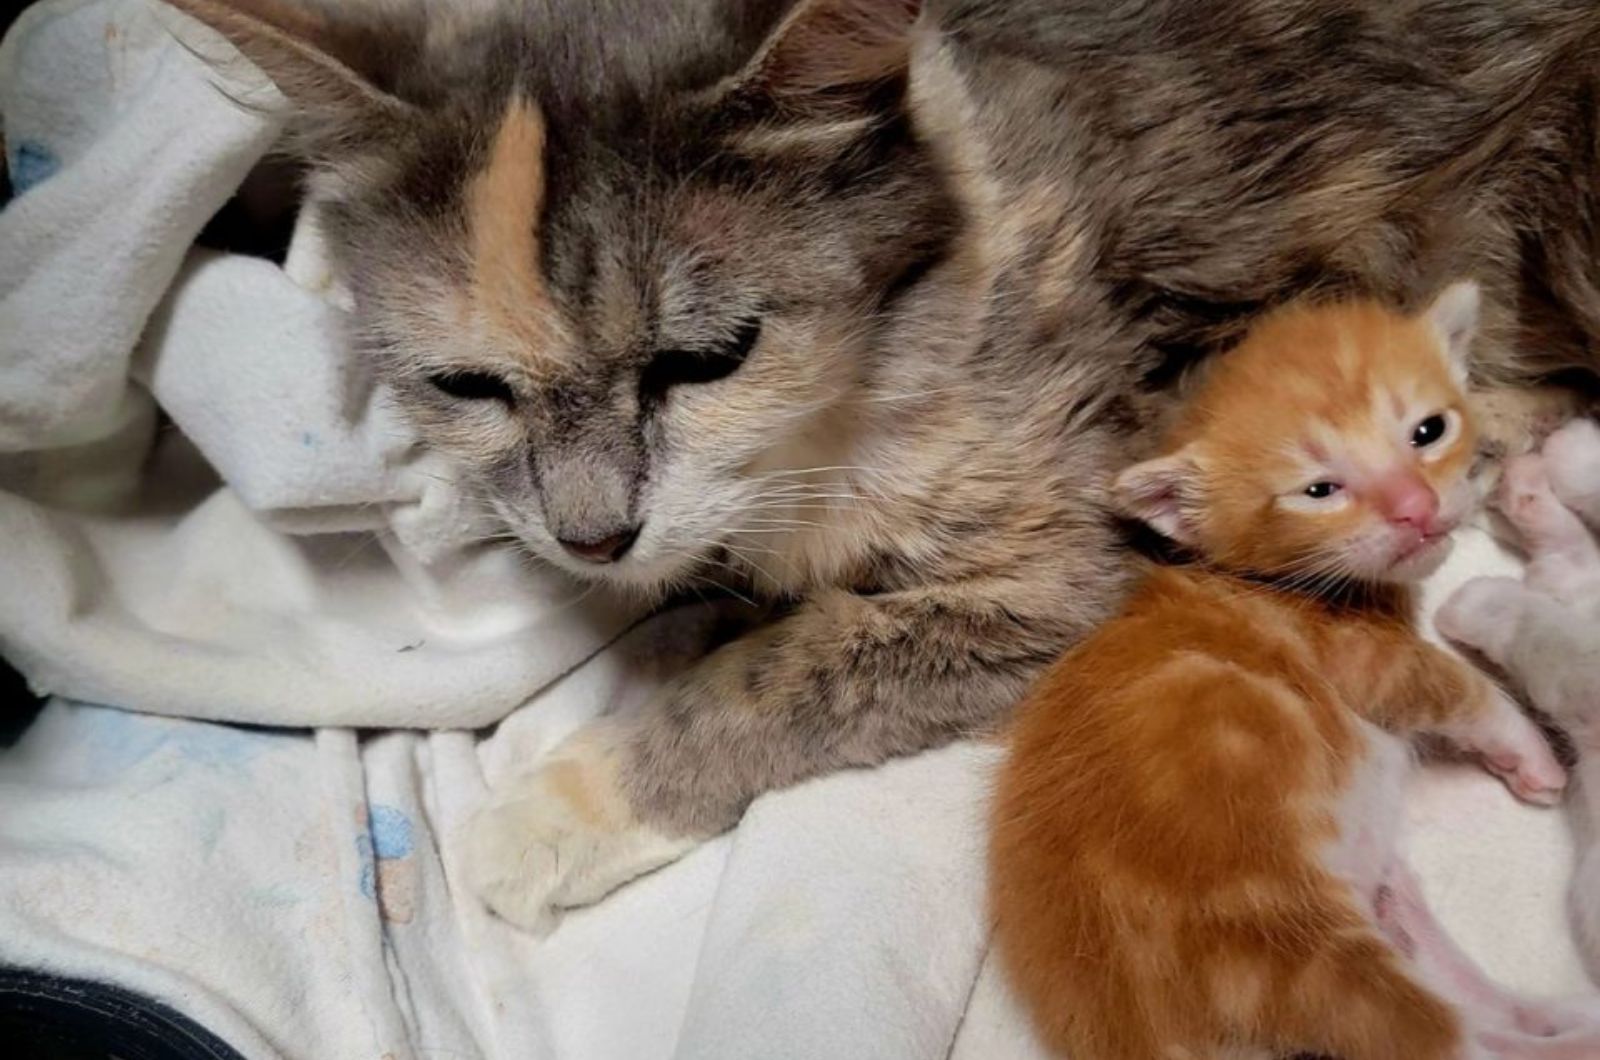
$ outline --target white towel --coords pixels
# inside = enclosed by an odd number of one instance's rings
[[[675,624],[655,619],[549,688],[480,745],[468,734],[392,732],[365,737],[326,728],[314,736],[154,717],[55,700],[0,766],[0,963],[113,983],[163,1001],[201,1023],[252,1060],[436,1059],[694,1060],[843,1057],[914,1060],[943,1054],[955,1036],[984,948],[980,815],[989,749],[960,745],[870,771],[839,774],[760,801],[737,832],[567,918],[545,939],[526,935],[493,918],[461,887],[450,840],[492,781],[521,768],[606,703],[632,704],[650,693],[665,670],[694,654]]]

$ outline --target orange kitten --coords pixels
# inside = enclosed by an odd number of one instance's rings
[[[1436,927],[1395,848],[1402,783],[1412,760],[1402,737],[1426,730],[1477,752],[1523,799],[1554,802],[1566,778],[1537,728],[1487,680],[1416,635],[1409,583],[1435,569],[1474,498],[1466,477],[1475,447],[1463,393],[1465,351],[1476,321],[1477,288],[1458,283],[1415,318],[1366,303],[1289,307],[1263,320],[1239,348],[1221,359],[1179,418],[1165,456],[1127,470],[1114,486],[1121,507],[1197,555],[1195,564],[1154,569],[1121,616],[1055,664],[1020,711],[997,793],[992,844],[992,906],[1001,958],[1048,1044],[1076,1060],[1182,1060],[1306,1051],[1350,1060],[1600,1056],[1600,1007],[1512,998],[1487,981]]]

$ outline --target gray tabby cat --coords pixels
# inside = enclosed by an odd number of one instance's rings
[[[405,5],[333,18],[268,0],[168,0],[216,27],[276,80],[301,113],[295,130],[355,293],[355,333],[429,443],[453,455],[529,551],[579,576],[657,594],[710,571],[730,572],[773,607],[768,621],[719,648],[638,716],[592,725],[472,826],[469,869],[490,905],[512,921],[537,926],[556,908],[586,903],[734,823],[754,796],[839,767],[867,765],[991,728],[1039,670],[1116,605],[1128,567],[1100,497],[1106,471],[1128,458],[1155,393],[1269,305],[1314,286],[1362,291],[1417,306],[1449,277],[1476,276],[1489,301],[1480,373],[1501,383],[1598,366],[1600,14],[1589,0],[1143,0],[946,0],[802,0],[798,4],[636,0],[500,3],[432,19]]]

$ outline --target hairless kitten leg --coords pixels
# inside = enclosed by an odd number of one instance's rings
[[[1600,995],[1561,999],[1540,999],[1523,996],[1491,980],[1456,944],[1430,911],[1411,867],[1398,858],[1392,864],[1374,905],[1379,927],[1393,944],[1411,959],[1426,983],[1458,1008],[1477,1042],[1493,1057],[1523,1057],[1562,1060],[1600,1057]]]

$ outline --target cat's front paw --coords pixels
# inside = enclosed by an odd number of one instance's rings
[[[464,866],[470,885],[491,910],[514,925],[542,933],[552,928],[559,910],[591,904],[630,880],[677,859],[697,843],[694,838],[668,835],[636,819],[618,782],[618,757],[612,740],[581,735],[564,746],[547,766],[498,792],[469,824],[463,850]]]

